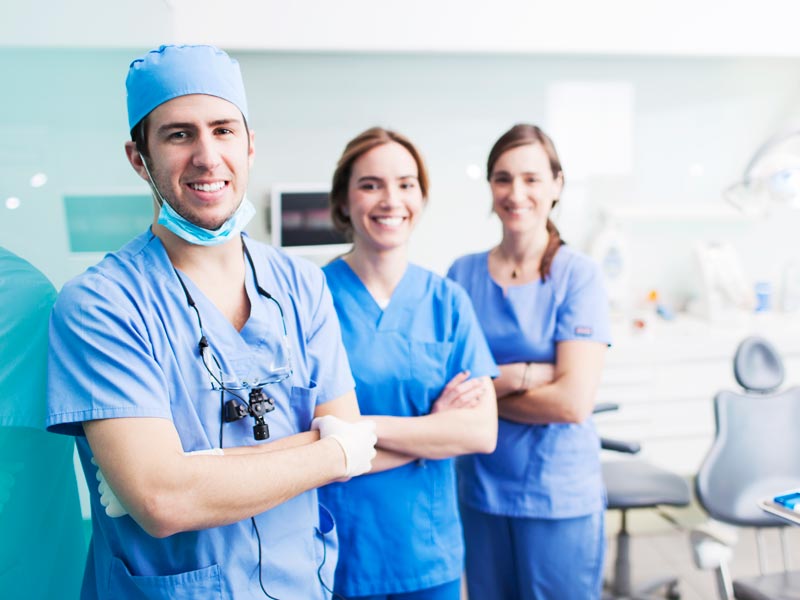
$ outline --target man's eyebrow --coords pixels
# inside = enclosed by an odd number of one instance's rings
[[[213,121],[208,124],[211,126],[216,126],[234,124],[242,124],[242,120],[237,118],[225,118],[219,119]]]
[[[158,128],[158,132],[165,132],[177,129],[187,129],[191,130],[196,128],[196,124],[189,122],[170,122],[162,125]],[[214,127],[225,125],[238,124],[242,124],[242,120],[235,118],[224,118],[220,119],[217,119],[208,123],[209,126]]]
[[[160,126],[157,131],[160,133],[165,132],[176,129],[194,129],[195,125],[192,123],[172,122],[170,123],[166,123]]]

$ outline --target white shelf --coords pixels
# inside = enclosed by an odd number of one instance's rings
[[[721,201],[713,203],[646,203],[604,204],[601,208],[601,214],[608,218],[618,221],[653,221],[657,220],[680,221],[705,221],[746,222],[751,218]]]

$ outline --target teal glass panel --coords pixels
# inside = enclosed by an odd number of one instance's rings
[[[144,194],[109,195],[74,195],[64,196],[64,202],[70,248],[71,252],[107,252],[117,250],[137,235],[146,230],[153,220],[152,197]]]

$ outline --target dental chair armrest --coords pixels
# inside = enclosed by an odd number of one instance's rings
[[[607,412],[615,411],[619,409],[619,405],[615,403],[607,402],[600,403],[596,403],[593,409],[593,414],[597,414]]]
[[[635,454],[639,453],[641,449],[640,443],[627,441],[608,439],[610,438],[601,438],[601,448],[604,450],[608,450],[622,453]]]
[[[601,438],[601,449],[623,453],[632,454],[637,454],[641,449],[641,445],[637,442],[632,442],[619,440],[615,440],[607,438]],[[619,409],[619,404],[610,402],[596,403],[593,409],[593,414],[609,412],[615,411]]]
[[[725,565],[730,561],[738,536],[734,528],[715,521],[710,521],[690,530],[689,539],[693,559],[696,567],[703,570],[711,570],[719,568]]]

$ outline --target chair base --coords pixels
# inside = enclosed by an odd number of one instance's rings
[[[652,580],[639,585],[633,590],[626,594],[618,594],[614,589],[605,590],[602,595],[602,600],[652,600],[656,598],[670,600],[679,600],[681,597],[679,587],[679,581],[677,577],[664,577]]]
[[[654,598],[665,598],[669,600],[680,600],[679,579],[673,576],[660,577],[639,585],[634,590],[631,582],[630,535],[627,529],[627,512],[624,508],[621,512],[621,527],[616,537],[616,556],[614,566],[614,581],[608,582],[602,596],[602,600],[650,600]]]

